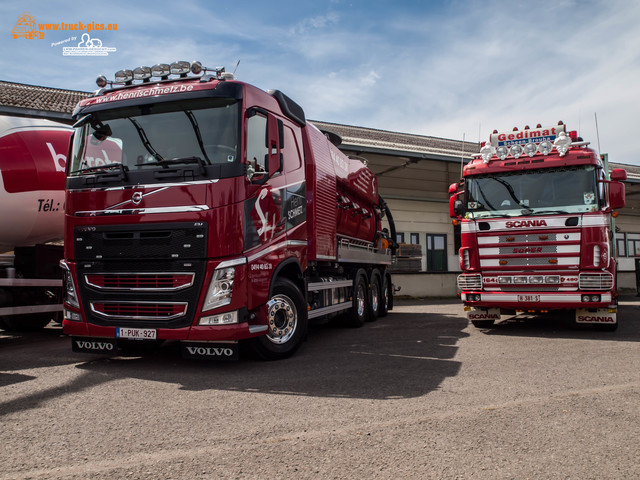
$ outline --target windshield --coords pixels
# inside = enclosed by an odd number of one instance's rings
[[[594,165],[567,168],[516,172],[502,175],[480,176],[467,178],[467,198],[466,211],[468,216],[477,218],[505,217],[565,213],[580,213],[596,211],[598,203],[596,173]]]
[[[82,126],[76,127],[69,175],[74,176],[100,173],[110,169],[117,169],[125,173],[171,168],[183,165],[193,168],[193,163],[205,174],[208,165],[224,165],[238,163],[239,105],[236,100],[213,98],[153,104],[93,112],[79,122]]]

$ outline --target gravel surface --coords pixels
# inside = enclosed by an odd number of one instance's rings
[[[387,317],[354,330],[327,325],[312,325],[308,341],[292,359],[266,363],[247,358],[234,363],[213,363],[181,359],[177,346],[169,345],[134,356],[112,358],[72,353],[69,339],[55,325],[37,333],[13,334],[0,331],[0,440],[2,444],[0,479],[178,479],[351,478],[374,479],[419,478],[470,479],[523,478],[601,479],[640,478],[640,302],[633,296],[621,301],[619,330],[609,333],[547,319],[511,319],[490,330],[477,330],[466,321],[461,304],[456,300],[401,301]]]

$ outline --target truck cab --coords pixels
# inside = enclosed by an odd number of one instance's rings
[[[610,175],[601,158],[574,132],[568,132],[565,125],[561,122],[554,126],[518,129],[510,132],[494,132],[474,160],[464,167],[462,182],[450,186],[450,214],[461,226],[460,266],[463,273],[458,277],[458,286],[470,320],[478,327],[492,326],[501,316],[519,313],[542,314],[561,311],[570,312],[578,323],[593,323],[605,329],[616,328],[617,293],[616,282],[617,258],[613,239],[615,210],[624,207],[624,170],[614,169]]]

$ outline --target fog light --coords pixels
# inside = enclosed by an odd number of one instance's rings
[[[600,299],[600,295],[592,295],[591,298],[591,302],[598,302],[602,301]]]
[[[590,300],[590,296],[588,295],[582,295],[582,302],[589,302]]]
[[[74,321],[82,321],[82,318],[80,314],[66,309],[63,309],[63,313],[64,317],[65,320]]]
[[[501,160],[505,160],[509,154],[509,148],[505,146],[498,146],[496,150],[496,154]]]
[[[201,317],[198,323],[200,325],[209,325],[207,326],[216,325],[225,325],[238,323],[238,313],[239,312],[235,311],[225,313],[206,317]]]

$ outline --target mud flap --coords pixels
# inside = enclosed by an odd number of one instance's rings
[[[239,344],[235,342],[215,343],[207,342],[181,342],[181,353],[184,358],[213,360],[224,361],[234,361],[239,359]]]
[[[471,321],[490,321],[492,320],[497,322],[500,321],[500,308],[475,308],[475,309],[467,311],[467,319]]]
[[[79,337],[71,337],[72,345],[72,351],[78,353],[111,354],[116,354],[118,349],[117,347],[116,340],[111,338],[101,338]]]
[[[601,308],[599,309],[576,309],[576,314],[575,321],[579,324],[593,324],[612,325],[617,323],[617,311],[611,312],[614,309]]]

